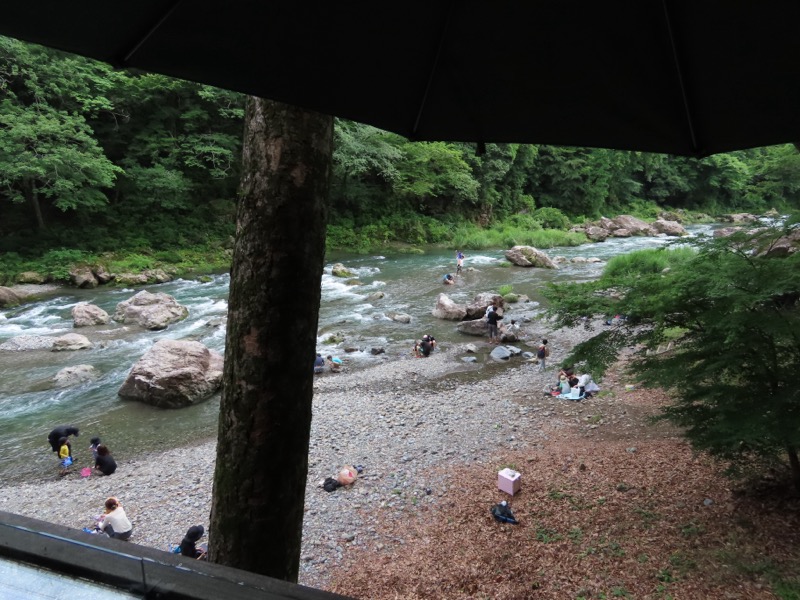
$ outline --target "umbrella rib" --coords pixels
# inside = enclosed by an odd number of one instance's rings
[[[131,58],[164,23],[173,13],[181,2],[181,0],[175,0],[172,4],[157,20],[147,31],[133,46],[129,51],[125,53],[121,61],[122,66],[127,66]]]
[[[432,84],[437,72],[444,45],[454,10],[455,0],[450,4],[444,24],[442,28],[436,53],[426,84],[412,129],[412,135],[416,136],[422,116],[425,110]]]
[[[662,4],[664,12],[665,20],[672,51],[672,56],[679,83],[683,106],[693,150],[698,153],[698,146],[696,134],[684,78],[680,63],[678,51],[667,4],[667,0],[662,0]]]

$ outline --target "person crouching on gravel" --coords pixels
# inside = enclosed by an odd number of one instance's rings
[[[97,528],[101,531],[105,532],[110,538],[126,541],[130,539],[132,533],[133,527],[124,510],[120,501],[114,497],[109,497],[105,502],[105,514],[101,515]]]

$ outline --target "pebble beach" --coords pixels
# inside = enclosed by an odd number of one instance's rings
[[[366,368],[316,376],[299,583],[323,589],[349,546],[368,544],[380,548],[398,540],[381,540],[376,525],[383,519],[402,519],[407,508],[440,502],[458,482],[448,478],[448,466],[489,465],[499,461],[505,452],[522,450],[547,438],[543,430],[557,426],[558,415],[522,404],[519,399],[540,395],[547,384],[554,383],[558,365],[574,344],[592,334],[581,328],[548,332],[541,324],[527,323],[516,347],[532,353],[542,337],[550,338],[551,355],[546,372],[518,355],[502,363],[465,363],[470,343],[452,344],[436,350],[429,358],[392,360]],[[91,525],[108,495],[119,498],[135,527],[131,542],[166,551],[179,542],[190,525],[209,525],[216,440],[206,439],[186,447],[145,453],[123,461],[113,476],[80,477],[80,458],[74,473],[61,478],[54,467],[53,481],[0,485],[0,510],[80,529]],[[363,471],[353,484],[328,493],[320,486],[325,478],[334,476],[343,465],[363,465]],[[483,353],[490,349],[485,338],[472,342]],[[72,444],[82,450],[83,436]]]

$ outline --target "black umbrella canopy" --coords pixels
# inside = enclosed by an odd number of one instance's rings
[[[459,1],[343,2],[191,1],[138,0],[129,3],[100,1],[28,0],[4,4],[0,33],[105,61],[120,67],[133,67],[268,98],[372,125],[418,140],[515,142],[641,150],[694,156],[800,140],[800,3],[793,1],[738,1],[642,0],[626,2]]]

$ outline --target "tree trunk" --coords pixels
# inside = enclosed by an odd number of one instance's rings
[[[46,229],[46,228],[38,197],[38,191],[34,182],[26,179],[23,184],[24,188],[24,194],[34,211],[37,227],[40,231]]]
[[[798,450],[793,444],[787,444],[787,452],[789,457],[792,479],[796,494],[800,495],[800,460],[798,457]]]
[[[231,274],[224,372],[210,528],[210,561],[294,582],[298,577],[311,419],[313,372],[324,261],[327,197],[332,156],[333,118],[259,98],[249,98],[245,123],[241,191],[238,208],[236,237]]]

